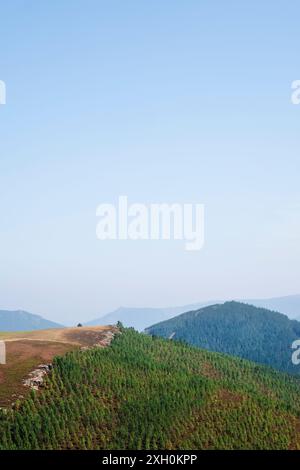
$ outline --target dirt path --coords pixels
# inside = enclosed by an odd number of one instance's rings
[[[68,344],[78,346],[80,346],[80,342],[75,342],[64,340],[46,339],[48,340],[42,339],[33,338],[27,337],[22,337],[18,338],[15,338],[3,340],[0,340],[5,342],[5,343],[9,342],[28,341],[32,342],[55,343]]]

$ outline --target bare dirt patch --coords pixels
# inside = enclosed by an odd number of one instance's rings
[[[77,328],[67,329],[64,333],[64,340],[70,342],[78,344],[82,346],[92,346],[97,344],[101,345],[101,342],[105,342],[108,337],[112,334],[114,334],[118,331],[116,327],[93,327],[95,328],[88,327],[90,328]]]
[[[0,365],[0,407],[6,407],[17,400],[20,395],[23,396],[30,391],[30,388],[24,386],[23,382],[29,375],[34,370],[41,364],[50,364],[55,356],[63,355],[67,352],[77,348],[88,348],[96,345],[102,347],[108,346],[113,336],[118,330],[114,327],[104,326],[106,327],[85,327],[41,330],[29,332],[3,333],[0,334],[0,339],[5,340],[7,356],[5,365]]]
[[[72,343],[85,346],[90,344],[97,335],[101,335],[105,332],[110,331],[117,331],[117,327],[107,326],[97,326],[95,327],[85,327],[63,328],[55,329],[39,330],[28,332],[0,333],[0,340],[11,341],[27,339],[39,341],[43,340],[67,343]]]
[[[22,380],[28,375],[31,370],[39,364],[45,362],[51,362],[54,356],[61,355],[75,348],[75,345],[43,341],[17,340],[19,341],[10,341],[6,342],[6,346],[7,356],[5,365],[0,365],[0,407],[6,407],[17,398],[21,395],[25,395],[28,391],[22,384]]]
[[[201,370],[201,374],[209,378],[216,379],[220,378],[220,373],[214,368],[212,364],[208,362],[204,362],[202,365]]]

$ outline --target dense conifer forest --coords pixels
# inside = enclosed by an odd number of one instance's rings
[[[279,370],[294,374],[300,374],[300,366],[295,366],[292,361],[292,343],[300,338],[300,321],[291,320],[285,315],[265,309],[238,302],[226,302],[226,303],[207,307],[180,315],[150,327],[146,330],[149,334],[161,336],[167,338],[171,336],[175,339],[185,341],[192,345],[198,346],[205,349],[237,356],[273,367]]]
[[[34,391],[22,402],[17,402],[13,410],[2,411],[0,419],[0,449],[293,449],[300,448],[300,384],[298,379],[244,360],[195,348],[180,342],[170,341],[138,333],[130,329],[122,329],[109,348],[71,351],[64,356],[55,358],[53,371],[48,377],[42,390]]]

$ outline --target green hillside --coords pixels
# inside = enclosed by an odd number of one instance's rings
[[[207,307],[183,314],[146,329],[147,333],[168,338],[172,336],[175,340],[183,340],[193,345],[213,351],[221,352],[236,356],[267,365],[292,374],[300,374],[300,367],[292,364],[292,343],[300,337],[300,322],[293,320],[282,314],[238,302],[226,302],[226,303]]]
[[[300,448],[300,421],[299,380],[295,378],[243,360],[191,347],[184,344],[140,334],[132,330],[123,330],[106,349],[96,348],[84,351],[74,351],[55,359],[54,372],[47,378],[45,389],[39,392],[32,392],[31,397],[16,405],[16,410],[0,413],[0,449],[291,449]]]

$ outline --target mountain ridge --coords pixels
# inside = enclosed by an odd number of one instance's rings
[[[63,325],[46,319],[39,315],[30,313],[24,310],[0,310],[0,331],[6,332],[13,331],[27,331],[43,329],[55,328],[59,328],[63,327]]]
[[[292,343],[300,338],[300,323],[296,320],[290,320],[286,315],[276,312],[246,304],[233,301],[206,307],[195,311],[187,312],[178,316],[151,326],[144,331],[149,334],[184,341],[189,344],[212,351],[224,353],[270,366],[282,371],[298,375],[300,371],[292,362]]]
[[[104,321],[108,324],[113,324],[120,320],[126,327],[133,327],[139,331],[141,331],[150,326],[160,322],[190,311],[197,310],[204,307],[217,304],[223,304],[226,300],[211,300],[195,303],[193,303],[177,307],[120,307],[113,311],[85,323],[87,326],[96,325],[102,325]],[[234,301],[268,309],[287,315],[291,319],[296,319],[300,320],[300,294],[286,296],[262,299],[233,299]],[[151,312],[153,314],[154,322],[150,317]]]

